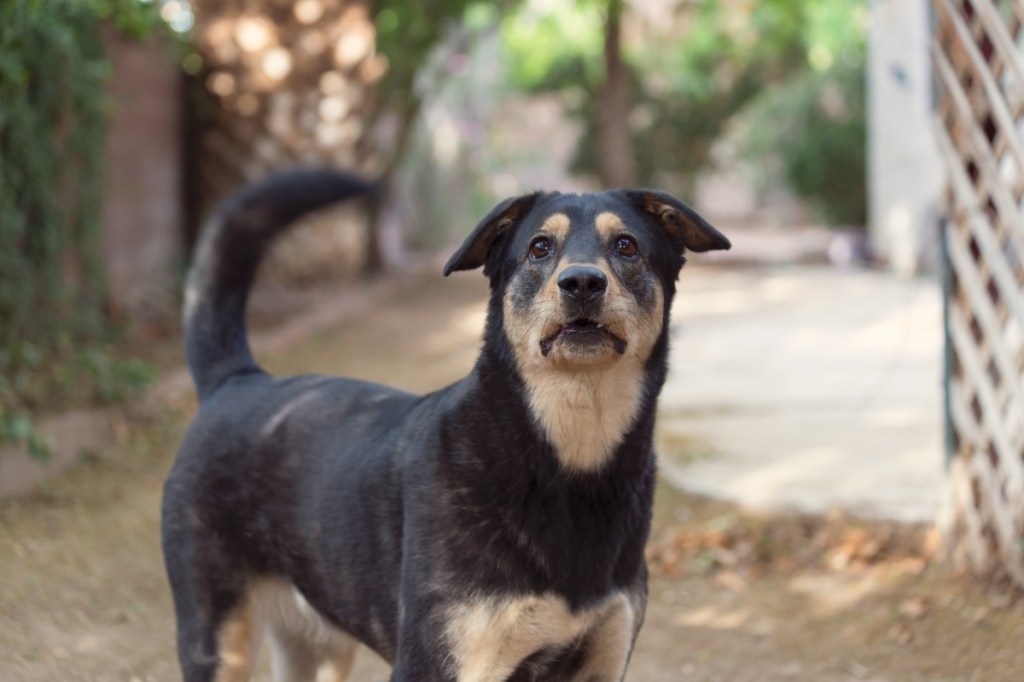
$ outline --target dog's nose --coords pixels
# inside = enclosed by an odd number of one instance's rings
[[[572,266],[563,271],[558,278],[558,285],[563,294],[581,302],[587,301],[602,295],[607,290],[607,276],[599,269],[592,266]]]

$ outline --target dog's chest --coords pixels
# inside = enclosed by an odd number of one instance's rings
[[[448,609],[445,634],[451,653],[451,671],[459,682],[498,682],[508,679],[527,659],[549,651],[551,655],[573,648],[579,648],[582,662],[573,679],[619,680],[624,670],[636,625],[637,609],[624,592],[617,592],[593,606],[573,611],[562,597],[550,593],[512,598],[485,597],[460,603]]]
[[[604,371],[597,373],[537,372],[525,371],[528,398],[531,411],[554,450],[562,466],[572,471],[597,471],[606,465],[634,421],[639,410],[643,392],[643,379],[640,364],[631,357]]]

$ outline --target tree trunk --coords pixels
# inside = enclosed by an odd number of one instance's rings
[[[630,75],[627,65],[623,62],[621,47],[621,22],[623,10],[623,0],[609,0],[604,42],[605,79],[597,94],[597,163],[600,180],[605,187],[623,187],[635,185],[636,176],[635,163],[628,121],[630,89]]]
[[[371,208],[368,235],[366,274],[372,274],[381,270],[386,264],[380,236],[385,213],[382,203],[391,200],[394,178],[401,164],[406,158],[413,139],[413,133],[422,105],[421,97],[411,94],[400,113],[393,145],[387,158],[382,161],[382,167],[378,175],[378,191]],[[411,81],[404,85],[408,92],[413,93],[413,85]]]

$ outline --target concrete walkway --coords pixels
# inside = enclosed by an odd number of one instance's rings
[[[934,279],[905,279],[879,272],[841,270],[825,266],[770,265],[752,268],[688,269],[683,273],[675,310],[670,378],[662,395],[660,430],[663,474],[677,487],[754,506],[822,512],[838,507],[857,514],[903,520],[934,521],[943,496],[941,347],[942,343],[941,294]]]

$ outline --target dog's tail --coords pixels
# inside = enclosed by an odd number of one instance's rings
[[[241,373],[261,371],[253,359],[248,342],[244,314],[249,291],[262,256],[273,238],[303,215],[348,198],[373,193],[374,185],[340,170],[310,169],[285,172],[241,189],[222,203],[205,225],[186,283],[184,314],[185,341],[188,364],[201,401],[208,397],[228,378]]]

